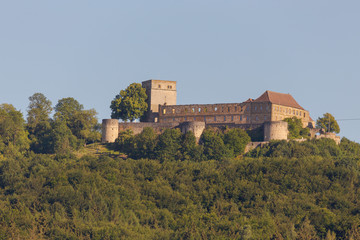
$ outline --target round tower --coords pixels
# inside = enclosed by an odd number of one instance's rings
[[[118,138],[119,130],[119,123],[118,119],[103,119],[102,122],[102,143],[113,143]]]
[[[264,141],[277,140],[287,140],[288,132],[288,123],[284,121],[273,121],[271,122],[265,122],[264,125]]]
[[[199,140],[204,130],[206,125],[205,122],[196,121],[192,121],[190,122],[185,122],[181,123],[180,128],[182,133],[184,134],[189,131],[192,131],[194,134],[196,138],[197,142],[199,142]]]

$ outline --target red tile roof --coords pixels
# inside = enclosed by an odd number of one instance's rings
[[[254,102],[270,102],[274,104],[296,108],[303,110],[304,110],[296,101],[290,94],[286,94],[269,91],[264,92],[259,98],[255,99]]]

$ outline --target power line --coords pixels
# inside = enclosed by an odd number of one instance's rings
[[[336,119],[336,121],[356,121],[360,120],[360,118],[354,118],[350,119]]]

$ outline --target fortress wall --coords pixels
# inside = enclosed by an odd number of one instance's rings
[[[340,136],[338,136],[334,133],[330,132],[326,132],[319,135],[316,135],[315,138],[317,139],[326,138],[333,139],[336,143],[337,144],[339,145],[341,141],[341,140]]]
[[[118,132],[128,130],[126,129],[131,129],[135,135],[141,133],[145,127],[150,127],[154,129],[157,134],[161,133],[164,129],[177,127],[180,124],[176,123],[162,123],[144,122],[137,122],[133,123],[119,123],[118,126]]]
[[[277,121],[282,120],[286,118],[290,118],[295,117],[301,119],[303,126],[304,127],[308,127],[310,120],[310,118],[309,111],[299,109],[285,106],[280,105],[272,104],[272,118],[271,116],[272,121]]]
[[[159,122],[176,122],[199,121],[207,122],[205,124],[220,123],[252,124],[260,124],[271,119],[271,109],[270,104],[264,103],[243,102],[243,103],[212,104],[203,104],[181,105],[163,105],[159,106]]]

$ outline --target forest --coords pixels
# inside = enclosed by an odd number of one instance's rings
[[[50,103],[42,94],[35,94],[29,98],[30,102],[26,122],[21,112],[9,104],[0,104],[0,239],[308,239],[360,239],[360,145],[343,137],[339,146],[331,139],[296,141],[272,141],[266,145],[245,153],[245,146],[256,134],[238,129],[205,129],[198,145],[192,132],[184,134],[175,129],[169,129],[158,135],[150,128],[145,128],[142,133],[135,135],[130,131],[122,132],[114,144],[103,145],[98,142],[100,135],[95,109],[84,110],[82,105],[72,98],[60,99],[53,110]],[[304,130],[292,126],[296,131],[289,133],[294,136],[304,134]],[[56,113],[49,117],[52,110]]]

